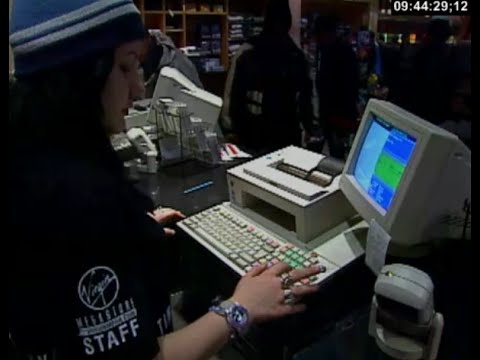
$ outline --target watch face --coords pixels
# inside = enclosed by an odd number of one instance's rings
[[[246,324],[248,320],[248,317],[245,311],[241,308],[236,307],[232,312],[232,320],[236,323],[242,325]]]
[[[248,312],[243,307],[235,305],[232,309],[229,315],[231,322],[237,327],[244,327],[248,322]]]

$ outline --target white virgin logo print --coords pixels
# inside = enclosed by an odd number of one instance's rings
[[[90,309],[97,311],[103,310],[110,306],[116,299],[119,291],[119,283],[118,278],[114,271],[108,267],[102,266],[98,266],[87,271],[81,278],[78,285],[78,295],[83,304]]]

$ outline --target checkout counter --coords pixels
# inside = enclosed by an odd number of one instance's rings
[[[349,255],[345,261],[351,262],[348,271],[337,271],[333,282],[325,283],[320,291],[306,300],[309,311],[302,314],[272,322],[252,329],[244,338],[231,345],[246,359],[283,359],[300,360],[315,359],[314,354],[318,352],[318,344],[328,338],[348,330],[358,319],[367,319],[375,277],[365,266],[361,258],[362,251],[358,248],[358,255]],[[212,168],[197,161],[191,161],[164,168],[156,174],[142,174],[135,184],[139,189],[153,198],[156,204],[175,208],[190,216],[230,200],[227,173],[247,163],[244,159],[237,162]],[[203,315],[216,296],[230,296],[240,277],[228,262],[224,262],[197,242],[188,233],[177,227],[178,237],[171,246],[172,253],[178,254],[176,260],[172,265],[172,274],[177,274],[171,283],[172,292],[183,290],[183,298],[177,310],[189,323]],[[356,330],[365,341],[359,341],[358,346],[348,351],[342,350],[345,354],[354,351],[365,351],[366,356],[371,351],[377,351],[373,339],[368,337],[367,329],[360,329],[356,326]],[[212,185],[201,190],[184,195],[184,190],[208,181],[213,181]],[[351,285],[363,283],[362,288]]]
[[[278,244],[291,244],[304,254],[316,254],[326,271],[314,280],[321,285],[318,292],[305,299],[307,312],[258,326],[233,344],[247,359],[309,360],[315,359],[384,359],[373,338],[368,336],[368,319],[376,277],[365,264],[364,258],[367,225],[356,213],[339,189],[339,182],[342,165],[325,156],[294,147],[289,147],[248,161],[238,160],[232,163],[210,166],[193,159],[167,166],[156,172],[137,174],[135,179],[137,187],[152,198],[157,205],[176,208],[186,214],[188,218],[177,225],[178,239],[170,244],[173,256],[172,273],[177,276],[169,278],[171,291],[182,290],[184,295],[178,310],[189,323],[205,313],[214,298],[229,296],[249,265],[232,258],[194,226],[199,223],[192,220],[197,216],[210,216],[213,212],[226,213],[235,223],[258,229],[258,238],[276,237]],[[469,252],[469,243],[464,247],[448,248],[427,258],[407,260],[409,264],[430,274],[434,279],[437,293],[435,297],[437,308],[445,315],[446,321],[465,325],[461,315],[463,307],[458,305],[451,311],[452,302],[448,295],[452,288],[461,287],[460,291],[468,291],[468,281],[452,281],[453,274],[459,274],[462,263]],[[442,357],[460,353],[450,336],[456,332],[450,327],[445,329],[446,339],[442,344]],[[205,182],[211,185],[190,193],[185,191]],[[389,256],[386,261],[391,263],[407,261]],[[149,118],[140,113],[135,117],[142,122]],[[458,254],[454,259],[449,257],[453,250]],[[449,263],[439,267],[439,261]]]
[[[232,345],[245,359],[258,360],[268,359],[303,360],[342,360],[346,359],[373,360],[389,359],[378,348],[373,338],[368,335],[368,319],[376,276],[365,266],[364,257],[360,256],[343,271],[337,273],[334,281],[326,283],[318,293],[306,299],[308,309],[305,313],[286,318],[252,329],[245,339]],[[430,274],[435,284],[435,306],[445,317],[445,326],[439,359],[469,359],[471,343],[472,325],[469,309],[473,308],[470,276],[473,270],[471,242],[447,247],[442,251],[428,258],[412,260],[409,264]],[[182,289],[184,297],[176,310],[189,322],[203,315],[214,297],[230,295],[239,279],[239,274],[187,234],[177,228],[178,237],[171,243],[173,260],[171,266],[174,277],[170,278],[172,293]],[[140,190],[152,197],[156,204],[176,208],[189,216],[229,200],[229,189],[226,172],[247,161],[241,160],[211,168],[193,160],[164,168],[156,174],[140,174],[135,183]],[[212,185],[201,190],[183,195],[184,190],[211,180]],[[386,259],[390,263],[400,261],[393,256]]]

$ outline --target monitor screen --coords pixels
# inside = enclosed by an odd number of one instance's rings
[[[394,127],[384,120],[371,113],[372,119],[368,131],[361,146],[357,161],[354,168],[354,176],[356,180],[372,199],[385,210],[388,211],[406,168],[408,165],[416,145],[416,139],[410,135],[403,131]]]

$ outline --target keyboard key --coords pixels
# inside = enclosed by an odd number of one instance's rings
[[[244,268],[249,265],[247,262],[240,258],[237,259],[233,261],[237,264],[237,265],[243,269]]]
[[[303,264],[304,267],[309,267],[313,264],[311,262],[307,260],[308,261],[304,261]]]
[[[249,255],[250,254],[244,253],[240,253],[239,256],[243,259],[249,263],[252,263],[256,260]]]
[[[264,250],[270,253],[274,251],[274,248],[271,247],[267,245],[264,245],[263,248]]]
[[[295,268],[296,262],[292,260],[288,260],[285,262],[293,268]]]
[[[220,243],[216,243],[215,246],[216,247],[218,251],[222,252],[224,254],[228,254],[233,251],[232,250],[232,249],[226,247],[222,244]],[[211,236],[201,228],[197,228],[196,231],[196,232],[203,237],[211,242],[213,242],[208,239],[211,239]]]
[[[267,256],[269,254],[264,250],[260,250],[256,252],[255,255],[252,255],[257,259],[262,258]]]

